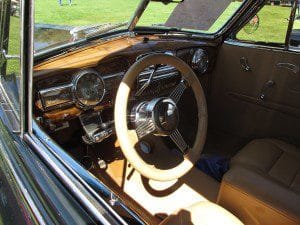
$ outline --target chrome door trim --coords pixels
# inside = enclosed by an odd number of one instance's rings
[[[300,48],[297,49],[295,48],[290,47],[289,49],[285,49],[285,46],[283,45],[279,47],[280,46],[267,45],[254,43],[244,42],[238,40],[232,39],[228,39],[224,41],[224,44],[227,44],[242,47],[249,48],[262,49],[266,49],[274,51],[282,51],[294,53],[300,53]]]

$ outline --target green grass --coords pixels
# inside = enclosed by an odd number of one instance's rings
[[[267,5],[258,13],[260,20],[259,28],[252,34],[248,34],[242,30],[238,33],[237,38],[241,40],[259,41],[264,42],[280,43],[284,43],[288,26],[291,9],[288,7],[275,6],[271,6]]]
[[[140,1],[141,0],[96,0],[74,1],[73,5],[69,6],[67,0],[65,0],[63,6],[59,6],[56,0],[36,0],[35,7],[35,22],[38,23],[76,26],[81,25],[98,24],[111,22],[112,23],[129,21]],[[176,4],[162,5],[161,3],[151,2],[138,24],[139,25],[163,24],[168,18],[170,14],[176,6]],[[215,32],[229,19],[233,12],[240,6],[240,2],[233,2],[224,12],[213,25],[209,32]]]
[[[112,23],[119,22],[129,21],[139,2],[139,0],[73,0],[73,5],[69,6],[67,0],[63,0],[64,5],[60,7],[56,0],[36,0],[35,7],[35,23],[42,23],[51,24],[68,25],[77,26],[81,25],[98,24],[112,22]]]
[[[9,44],[8,53],[11,55],[19,55],[20,51],[20,19],[16,17],[12,17],[10,18],[11,22],[9,37]],[[18,60],[8,60],[7,63],[7,74],[14,73],[19,74],[20,70],[20,61]]]

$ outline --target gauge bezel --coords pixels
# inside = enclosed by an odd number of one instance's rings
[[[105,96],[106,92],[106,90],[105,83],[103,78],[99,72],[93,69],[85,69],[87,70],[83,70],[74,75],[73,81],[72,82],[73,86],[72,90],[73,100],[74,101],[76,105],[85,110],[90,109],[100,104]],[[100,82],[102,83],[103,87],[103,93],[101,97],[97,103],[89,105],[85,104],[80,100],[79,101],[78,92],[78,84],[79,80],[83,78],[84,76],[88,76],[89,74],[93,74],[100,78]]]
[[[193,57],[192,55],[191,65],[193,69],[201,74],[205,74],[208,70],[210,62],[209,56],[207,51],[201,48],[197,48],[194,52]],[[199,68],[199,61],[204,59],[202,58],[205,57],[207,59],[205,63],[206,63],[206,64],[205,68]],[[198,61],[194,60],[195,56],[199,50],[200,51],[203,53],[203,54],[201,58],[198,58]]]

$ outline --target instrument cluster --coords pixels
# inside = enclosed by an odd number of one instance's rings
[[[38,94],[41,102],[42,110],[46,112],[56,109],[60,109],[65,108],[72,105],[75,105],[79,108],[85,111],[95,107],[107,99],[106,96],[112,90],[110,90],[112,86],[111,81],[111,77],[103,77],[97,70],[91,69],[84,69],[74,74],[71,82],[68,84],[40,90]],[[116,79],[121,80],[119,74],[115,74]]]

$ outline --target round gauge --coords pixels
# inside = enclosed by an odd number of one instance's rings
[[[197,49],[194,53],[192,60],[192,68],[198,72],[202,74],[203,74],[207,71],[209,64],[209,59],[208,55],[206,51],[202,49]]]
[[[104,82],[102,78],[98,72],[94,70],[85,70],[80,72],[75,76],[73,83],[74,83],[74,86],[73,93],[75,100],[75,102],[80,106],[84,108],[89,108],[95,106],[101,102],[105,94],[105,86]]]

